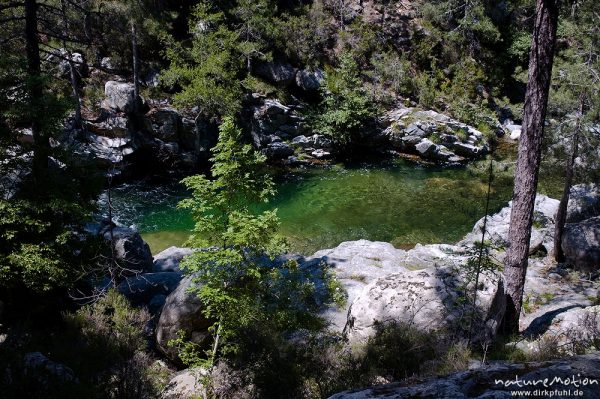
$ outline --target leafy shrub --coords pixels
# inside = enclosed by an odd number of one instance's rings
[[[363,88],[358,65],[351,54],[347,53],[340,57],[340,65],[337,69],[327,71],[326,83],[322,88],[324,98],[322,102],[314,124],[316,130],[331,137],[340,146],[347,147],[355,143],[360,136],[361,130],[366,129],[372,122],[376,114],[376,110],[371,100]]]
[[[7,372],[0,373],[0,390],[5,398],[43,398],[138,399],[155,398],[165,385],[171,372],[162,362],[155,361],[147,350],[146,327],[149,317],[147,311],[132,308],[124,297],[115,291],[109,291],[106,296],[71,313],[65,313],[61,325],[48,324],[46,329],[30,328],[24,329],[19,343],[11,343],[5,347],[0,347],[0,367]],[[74,379],[66,380],[42,369],[29,369],[24,363],[25,353],[40,352],[51,361],[72,372]]]
[[[213,246],[205,251],[196,251],[183,260],[181,267],[201,283],[195,291],[205,305],[204,316],[217,322],[211,328],[215,344],[207,362],[211,362],[222,356],[230,359],[244,354],[251,346],[245,345],[244,341],[255,326],[259,324],[267,337],[280,335],[300,328],[319,329],[323,324],[317,313],[323,304],[341,300],[339,286],[332,282],[333,278],[323,264],[320,276],[292,260],[277,264],[272,261],[285,251],[286,243],[277,233],[279,222],[275,211],[265,211],[257,215],[252,211],[251,206],[268,200],[273,194],[273,181],[264,169],[265,156],[253,150],[250,145],[241,143],[242,133],[231,118],[226,118],[220,127],[219,141],[213,151],[212,181],[202,175],[187,177],[183,182],[192,192],[192,198],[181,201],[180,206],[190,210],[197,223],[189,242],[194,247]],[[190,361],[198,362],[192,347],[180,341],[175,344],[186,351]],[[315,278],[319,279],[324,287],[318,287]]]
[[[441,374],[447,374],[468,369],[470,360],[472,356],[472,351],[464,342],[460,342],[451,346],[445,353],[442,358],[441,364],[437,367]]]
[[[65,314],[64,319],[68,326],[66,335],[56,340],[55,349],[61,361],[71,366],[83,383],[96,388],[98,397],[123,398],[154,398],[166,381],[168,370],[156,363],[146,351],[147,341],[145,329],[150,317],[146,309],[134,309],[123,295],[111,290],[105,296],[94,303],[85,306],[74,313]]]
[[[419,374],[426,370],[427,363],[439,358],[444,349],[438,333],[427,333],[419,330],[414,327],[403,323],[392,322],[388,323],[378,323],[375,335],[369,339],[365,347],[364,364],[368,365],[370,376],[382,376],[389,381],[402,379]]]

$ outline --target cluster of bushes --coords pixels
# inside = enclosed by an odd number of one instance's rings
[[[24,322],[13,325],[7,333],[6,341],[0,347],[0,366],[3,371],[0,375],[0,391],[3,398],[90,398],[141,399],[157,397],[165,385],[171,372],[164,363],[157,360],[149,349],[148,324],[151,316],[143,309],[134,309],[124,297],[115,291],[109,291],[104,297],[75,311],[63,313],[62,318],[50,322],[43,328],[34,321]],[[60,367],[60,372],[41,364],[27,364],[27,354],[38,352]]]
[[[448,340],[442,333],[425,333],[407,324],[390,323],[379,325],[376,334],[362,345],[351,347],[338,335],[301,331],[284,338],[259,328],[250,328],[244,331],[243,350],[232,356],[220,359],[214,366],[206,381],[208,392],[221,399],[238,398],[326,398],[333,394],[344,390],[412,378],[444,374],[466,369],[472,353],[466,345]]]

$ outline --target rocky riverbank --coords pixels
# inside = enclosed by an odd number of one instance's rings
[[[474,289],[468,266],[475,243],[481,240],[482,219],[458,244],[419,245],[409,250],[396,249],[389,243],[362,240],[342,243],[335,248],[322,250],[308,257],[287,255],[297,260],[300,267],[317,270],[325,263],[329,266],[346,293],[345,306],[323,308],[322,315],[328,322],[331,333],[341,334],[354,345],[364,342],[373,334],[375,323],[392,320],[406,322],[423,331],[454,330],[458,334],[466,334],[460,329],[461,319],[467,311],[461,298]],[[551,257],[554,222],[558,201],[539,194],[535,205],[536,219],[530,245],[530,258],[524,294],[524,313],[521,318],[522,340],[508,344],[522,351],[535,354],[551,339],[566,349],[563,353],[578,353],[581,347],[594,342],[600,330],[600,319],[598,303],[600,284],[597,279],[585,278],[580,272],[597,273],[600,247],[599,196],[597,185],[573,186],[563,247],[568,259],[565,264],[556,264]],[[209,338],[207,328],[211,323],[203,317],[203,304],[187,290],[193,282],[190,277],[183,278],[178,267],[180,260],[192,250],[172,247],[155,256],[151,264],[143,242],[133,231],[128,235],[119,229],[118,240],[119,255],[130,264],[143,265],[138,274],[126,278],[117,289],[138,306],[146,306],[153,314],[153,325],[157,347],[169,359],[178,364],[177,353],[166,344],[181,330],[186,331],[194,342],[201,344]],[[504,305],[503,282],[499,271],[488,270],[481,276],[474,310],[480,324],[473,339],[486,341],[495,335]],[[491,244],[490,256],[499,264],[503,257],[508,231],[510,206],[487,218],[486,240]],[[170,387],[176,390],[179,383],[189,384],[190,375],[177,374]],[[504,370],[530,370],[530,366],[504,365]],[[453,384],[466,381],[470,373],[449,379]],[[407,390],[431,389],[425,386],[416,388],[393,387],[401,393]],[[484,372],[493,374],[494,368],[486,367]],[[106,237],[106,228],[97,231]],[[388,392],[384,388],[370,392]],[[274,260],[273,267],[284,259]],[[370,396],[338,396],[350,398]],[[433,383],[438,390],[440,383]]]
[[[96,78],[106,79],[100,108],[85,113],[86,117],[81,128],[77,128],[69,121],[58,141],[61,146],[90,161],[110,176],[121,181],[129,180],[152,174],[188,174],[202,169],[210,157],[210,149],[217,141],[218,127],[214,120],[204,118],[195,110],[180,110],[173,108],[168,99],[134,98],[134,86],[119,76],[95,71]],[[486,137],[477,129],[434,111],[410,107],[399,103],[378,117],[374,125],[363,130],[358,144],[372,152],[388,157],[408,154],[422,161],[444,165],[456,165],[481,157],[489,151]],[[309,105],[293,96],[285,103],[253,92],[243,100],[242,120],[250,142],[273,162],[296,166],[321,163],[344,157],[343,151],[332,138],[312,129],[307,112]],[[302,70],[269,64],[263,70],[264,79],[280,84],[283,77],[289,77],[299,90],[307,94],[316,92],[324,78],[323,71]],[[505,129],[498,125],[496,135],[504,135]],[[28,132],[23,132],[23,139],[27,139]]]

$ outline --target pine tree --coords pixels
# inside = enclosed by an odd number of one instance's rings
[[[356,143],[360,136],[361,130],[366,129],[373,119],[376,111],[371,100],[363,87],[358,65],[351,54],[345,54],[340,57],[339,68],[328,71],[325,85],[322,86],[323,101],[315,122],[316,130],[331,137],[341,146],[347,148]]]
[[[522,303],[523,292],[528,263],[529,246],[540,163],[545,121],[554,55],[559,8],[557,0],[537,0],[536,17],[529,63],[529,78],[526,92],[522,133],[520,138],[515,176],[513,200],[508,237],[508,247],[504,265],[504,275],[506,282],[507,305],[504,320],[505,333],[517,333]]]

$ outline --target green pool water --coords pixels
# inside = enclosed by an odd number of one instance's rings
[[[448,169],[421,166],[401,160],[388,165],[317,168],[298,171],[275,177],[278,188],[278,195],[268,204],[267,208],[277,208],[281,223],[281,233],[289,239],[290,251],[309,254],[319,249],[333,247],[344,241],[362,239],[387,241],[400,248],[409,248],[418,243],[451,243],[460,240],[484,214],[487,183],[486,176],[475,172],[470,168],[454,168]],[[154,254],[172,245],[183,245],[193,224],[186,211],[176,208],[177,202],[188,194],[177,182],[150,187],[142,184],[119,187],[114,193],[115,213],[119,222],[137,227]],[[494,212],[507,204],[512,192],[511,179],[496,178],[492,186],[490,212]]]

